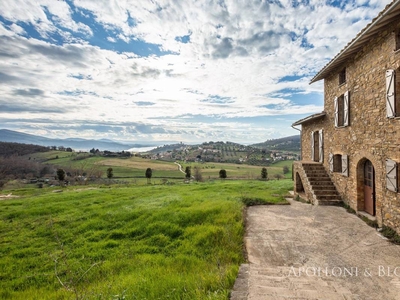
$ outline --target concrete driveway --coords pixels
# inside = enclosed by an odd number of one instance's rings
[[[390,243],[375,230],[367,225],[355,215],[347,213],[343,207],[315,206],[290,200],[291,206],[256,206],[248,208],[245,241],[248,257],[248,263],[242,265],[231,296],[231,300],[249,299],[253,300],[282,299],[301,300],[308,299],[375,300],[379,299],[392,300],[400,300],[400,247]]]

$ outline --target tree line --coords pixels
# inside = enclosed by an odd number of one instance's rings
[[[26,144],[7,142],[0,142],[0,156],[7,157],[9,157],[13,155],[22,156],[39,152],[46,152],[51,150],[47,147],[36,145],[30,144]]]

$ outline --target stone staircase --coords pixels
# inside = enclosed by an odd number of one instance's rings
[[[318,205],[341,205],[342,203],[341,198],[327,172],[322,164],[311,164],[303,163],[302,165],[305,173],[310,184],[314,198],[313,204]]]

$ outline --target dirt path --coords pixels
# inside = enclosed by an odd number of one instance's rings
[[[179,171],[184,174],[186,174],[183,170],[181,165],[177,162],[174,162],[174,164],[178,165]]]
[[[256,206],[248,208],[245,243],[248,254],[248,264],[242,265],[231,296],[231,300],[249,299],[254,300],[282,299],[365,300],[374,300],[378,299],[393,300],[400,300],[400,246],[392,245],[374,229],[368,226],[356,216],[348,213],[343,208],[337,207],[317,206],[291,201],[291,206]]]
[[[19,196],[12,195],[11,192],[10,194],[4,195],[0,195],[0,201],[2,200],[6,200],[10,199],[19,198]]]

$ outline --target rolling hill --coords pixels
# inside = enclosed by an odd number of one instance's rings
[[[272,150],[286,151],[295,152],[300,152],[300,135],[296,135],[292,136],[276,139],[269,140],[262,143],[259,143],[250,145],[250,146],[261,149]]]
[[[93,148],[101,150],[118,151],[129,150],[127,149],[138,147],[148,147],[154,145],[144,144],[126,144],[104,139],[100,140],[91,140],[78,138],[58,139],[53,139],[35,135],[28,134],[20,132],[4,129],[0,129],[0,142],[7,142],[27,144],[31,144],[43,146],[60,146],[69,147],[76,150],[88,151]]]

